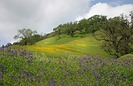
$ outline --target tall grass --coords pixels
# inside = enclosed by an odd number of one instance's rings
[[[67,55],[69,56],[62,57],[46,56],[46,55],[28,52],[25,50],[13,50],[10,48],[2,48],[0,52],[0,86],[132,86],[133,84],[133,60],[123,59],[114,59],[108,58],[108,59],[97,57],[91,57],[87,56],[81,57],[74,57]]]

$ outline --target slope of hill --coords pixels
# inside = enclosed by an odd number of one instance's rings
[[[32,51],[43,52],[47,54],[52,55],[63,56],[67,54],[68,55],[81,56],[85,55],[94,56],[106,57],[110,57],[110,55],[109,55],[101,49],[100,44],[100,42],[96,40],[95,39],[92,35],[84,35],[75,37],[71,37],[66,35],[62,35],[60,39],[59,40],[58,36],[48,38],[44,40],[37,42],[35,45],[31,46],[26,46],[24,47]]]

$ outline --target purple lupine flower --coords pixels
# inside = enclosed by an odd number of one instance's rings
[[[6,71],[7,67],[5,65],[3,68],[3,72],[6,73]]]
[[[56,86],[56,80],[54,79],[52,79],[52,84],[51,82],[52,86]]]
[[[24,50],[22,51],[23,55],[26,55],[26,50]]]
[[[28,78],[29,74],[27,70],[25,70],[23,71],[23,72],[26,78],[27,76]]]
[[[29,53],[26,57],[28,65],[33,59],[33,57],[32,53]]]
[[[20,50],[19,52],[20,56],[26,56],[26,50]]]
[[[77,71],[78,75],[84,74],[82,72],[82,71],[79,70]]]
[[[3,75],[0,71],[0,79],[4,78],[3,77]]]
[[[110,81],[112,82],[115,77],[116,77],[117,73],[116,71],[110,70]]]
[[[32,59],[33,57],[32,53],[30,52],[27,57],[27,59]]]
[[[90,66],[87,65],[83,66],[83,68],[84,72],[88,70],[89,67]]]
[[[11,47],[7,48],[7,50],[10,54],[11,50]]]
[[[12,50],[11,56],[17,56],[17,50]]]
[[[96,74],[94,74],[94,78],[97,80],[100,80],[100,75]]]
[[[0,69],[2,69],[2,64],[0,64]]]

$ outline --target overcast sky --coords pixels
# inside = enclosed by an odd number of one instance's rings
[[[15,34],[16,36],[18,28],[19,29],[25,28],[29,28],[33,30],[37,30],[38,33],[48,33],[52,31],[54,27],[58,26],[60,24],[72,21],[79,20],[83,18],[88,18],[96,14],[103,15],[105,15],[109,17],[119,16],[122,12],[123,13],[126,15],[128,15],[131,10],[132,12],[133,8],[133,0],[0,0],[0,45],[5,44],[9,42],[13,42],[15,41],[13,38]]]

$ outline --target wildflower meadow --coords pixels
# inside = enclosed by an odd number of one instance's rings
[[[17,49],[19,50],[12,49],[12,46],[2,46],[0,49],[0,86],[133,86],[133,60],[129,59],[121,59],[105,58],[101,58],[97,56],[90,57],[90,56],[75,57],[69,56],[61,57],[47,56],[43,56],[43,54],[33,54],[36,52],[30,52],[26,50],[22,49]]]

